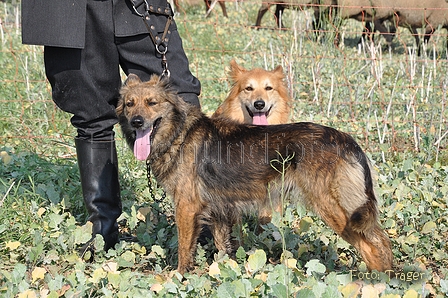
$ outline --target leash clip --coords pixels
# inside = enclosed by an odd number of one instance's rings
[[[161,53],[162,57],[162,62],[161,60],[162,67],[162,71],[161,76],[164,77],[169,78],[170,76],[170,72],[168,68],[168,65],[165,53],[166,53],[167,48],[166,47],[164,53]]]
[[[156,44],[156,49],[159,54],[163,56],[164,55],[166,54],[168,48],[167,45],[162,44],[158,44],[157,46]]]

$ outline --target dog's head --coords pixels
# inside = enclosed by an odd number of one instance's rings
[[[241,105],[242,110],[244,114],[244,122],[248,123],[268,125],[269,124],[278,124],[269,122],[269,118],[272,112],[277,108],[279,113],[289,112],[290,98],[288,94],[288,89],[285,83],[285,78],[282,66],[277,66],[274,70],[270,71],[261,68],[257,68],[250,70],[245,69],[232,60],[230,64],[231,68],[229,75],[233,83],[233,85],[229,95],[229,99],[234,100]]]
[[[134,152],[135,157],[140,160],[146,160],[151,152],[152,145],[161,140],[167,141],[171,137],[171,129],[174,123],[182,123],[183,115],[182,109],[186,104],[176,94],[170,87],[167,79],[163,79],[157,75],[153,75],[148,82],[142,82],[138,76],[134,74],[130,74],[124,84],[120,91],[120,98],[116,110],[122,130],[129,145]]]

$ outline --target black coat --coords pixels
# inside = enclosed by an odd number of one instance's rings
[[[86,24],[86,12],[87,0],[22,0],[22,42],[25,44],[30,44],[61,47],[78,48],[84,48]],[[148,30],[141,18],[134,11],[129,0],[109,0],[114,2],[114,16],[115,36],[120,37],[134,36],[140,34],[147,34]],[[151,8],[153,10],[167,11],[169,7],[167,0],[150,0]],[[150,19],[163,32],[166,16],[159,15]]]

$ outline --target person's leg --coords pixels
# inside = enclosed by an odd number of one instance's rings
[[[127,75],[133,73],[139,76],[142,81],[148,80],[153,73],[159,75],[163,72],[161,55],[156,52],[154,44],[149,34],[130,37],[122,37],[116,39],[117,45],[119,51],[121,67]],[[177,30],[174,20],[170,28],[171,33],[169,37],[168,48],[166,55],[167,62],[170,73],[170,81],[173,87],[185,101],[194,105],[200,106],[198,97],[201,91],[201,86],[199,81],[191,72],[189,66],[189,62],[182,45],[182,41]],[[152,23],[162,33],[165,26],[167,17],[159,15],[151,17]]]
[[[77,136],[75,142],[84,200],[89,214],[88,220],[93,223],[93,235],[100,234],[104,237],[106,250],[114,246],[118,240],[118,230],[117,219],[121,213],[120,189],[119,185],[117,156],[115,147],[113,126],[118,122],[115,111],[115,106],[118,100],[121,83],[118,54],[115,46],[112,13],[112,1],[88,1],[87,7],[86,36],[86,44],[84,50],[53,47],[44,47],[44,58],[47,77],[52,87],[53,100],[62,110],[72,114],[71,122],[77,130]]]
[[[93,237],[97,234],[102,235],[105,242],[104,250],[114,247],[118,240],[118,228],[117,219],[121,214],[121,205],[117,155],[114,141],[95,141],[76,138],[75,142],[82,189],[84,201],[89,215],[88,220],[93,224],[92,231]],[[89,242],[82,249],[82,253],[88,249],[92,249]]]

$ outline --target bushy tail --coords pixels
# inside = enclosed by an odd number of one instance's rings
[[[359,170],[362,170],[364,174],[364,191],[367,201],[361,206],[356,209],[352,214],[349,221],[352,229],[358,232],[362,233],[373,230],[378,224],[378,210],[377,201],[374,190],[373,184],[372,173],[369,162],[366,156],[363,153],[362,156],[358,162],[360,166]]]

